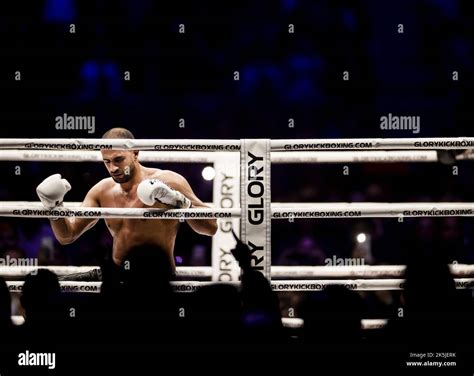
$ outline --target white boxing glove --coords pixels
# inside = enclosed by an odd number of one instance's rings
[[[153,206],[156,201],[169,205],[175,208],[191,208],[191,201],[180,192],[173,189],[158,179],[145,179],[137,186],[137,195],[142,202],[146,205]]]
[[[60,174],[54,174],[45,179],[42,183],[37,186],[36,190],[37,194],[45,208],[52,209],[62,204],[65,194],[71,189],[71,185],[69,183],[66,179],[62,179]]]

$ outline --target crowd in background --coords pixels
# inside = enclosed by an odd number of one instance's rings
[[[120,126],[130,129],[137,138],[184,139],[407,137],[443,137],[470,136],[473,117],[470,100],[474,86],[473,10],[469,0],[330,1],[288,0],[231,3],[135,0],[80,2],[76,0],[44,0],[33,3],[25,13],[22,2],[7,2],[1,7],[2,69],[0,83],[5,94],[0,105],[0,137],[99,138],[108,128]],[[324,265],[327,257],[360,257],[356,234],[366,233],[371,241],[363,256],[366,264],[404,264],[413,261],[419,277],[433,269],[440,276],[439,285],[428,287],[415,275],[405,298],[396,293],[362,294],[336,288],[296,299],[303,304],[300,314],[307,318],[302,342],[344,340],[368,343],[403,341],[403,336],[415,327],[420,339],[435,341],[433,328],[461,328],[450,332],[468,336],[473,325],[466,318],[471,311],[472,299],[463,292],[456,293],[442,263],[474,263],[473,220],[469,217],[403,219],[327,219],[272,222],[272,264],[277,265]],[[342,164],[272,165],[272,202],[473,202],[471,162],[455,163],[378,163],[350,164],[347,175]],[[110,257],[112,238],[102,221],[71,245],[59,246],[46,219],[0,218],[0,258],[36,258],[41,265],[98,265]],[[219,324],[248,340],[290,341],[277,319],[276,300],[262,281],[250,279],[252,284],[261,284],[259,291],[269,306],[251,307],[260,297],[241,295],[230,287],[218,286],[196,293],[189,303],[197,319],[225,311],[227,320],[177,329],[185,343],[196,329],[221,335]],[[0,201],[38,201],[34,189],[46,176],[60,172],[73,186],[65,201],[82,201],[89,188],[107,175],[104,167],[96,163],[61,163],[1,161]],[[26,310],[52,303],[59,316],[63,315],[64,299],[73,299],[90,317],[116,311],[117,294],[125,294],[124,313],[118,320],[129,320],[126,325],[137,325],[136,299],[146,297],[149,306],[180,327],[148,297],[152,290],[135,297],[125,290],[106,292],[97,301],[60,295],[55,275],[45,273],[28,279],[42,292]],[[182,225],[174,249],[177,265],[211,265],[211,240]],[[202,201],[213,202],[212,182],[201,179],[202,164],[152,164],[148,166],[171,169],[184,175]],[[405,304],[410,316],[388,328],[382,335],[367,338],[358,325],[359,317],[389,318],[400,304]],[[55,129],[55,118],[64,114],[95,117],[95,132]],[[380,129],[381,115],[420,116],[420,132]],[[168,308],[177,305],[164,280],[156,286]],[[8,325],[8,295],[2,291],[2,325]],[[340,320],[336,332],[324,332],[333,316]],[[28,318],[21,338],[36,326]],[[420,312],[435,317],[420,326]],[[288,303],[292,298],[280,296],[280,308]],[[78,329],[80,325],[67,319],[64,325]],[[145,321],[141,330],[157,323]]]
[[[473,366],[469,349],[474,328],[472,318],[474,303],[469,290],[457,290],[441,249],[432,249],[423,254],[412,254],[407,262],[405,287],[389,312],[387,325],[381,328],[363,330],[362,321],[370,311],[370,306],[359,293],[342,286],[329,286],[323,291],[302,293],[301,300],[294,308],[304,323],[300,329],[290,329],[283,325],[279,297],[262,274],[251,267],[251,250],[241,242],[231,251],[242,267],[242,283],[240,287],[217,283],[200,288],[191,293],[174,293],[170,283],[172,272],[165,252],[155,247],[135,247],[119,267],[109,265],[102,268],[103,280],[100,294],[62,293],[57,275],[46,269],[27,275],[20,299],[26,321],[19,327],[11,323],[10,295],[4,280],[0,277],[0,343],[2,360],[0,370],[18,367],[16,354],[22,351],[56,353],[68,359],[72,354],[100,354],[107,358],[128,353],[139,354],[139,359],[147,359],[146,354],[154,353],[161,354],[173,353],[185,356],[196,351],[209,356],[223,351],[235,355],[249,352],[290,354],[295,351],[311,354],[313,361],[328,361],[328,356],[336,354],[339,359],[358,359],[360,363],[352,363],[352,367],[383,370],[388,359],[394,369],[406,369],[405,361],[410,361],[411,354],[421,350],[440,353],[453,352],[455,365],[449,368],[450,375]],[[91,358],[87,355],[78,366],[91,365]]]

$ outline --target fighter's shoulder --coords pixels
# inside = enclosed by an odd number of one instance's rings
[[[184,181],[185,179],[183,176],[171,170],[158,170],[153,173],[152,179],[153,178],[158,179],[166,183],[171,183],[169,182],[175,183],[179,183]]]
[[[101,180],[92,187],[89,191],[89,192],[97,194],[99,194],[110,189],[111,188],[115,185],[113,180],[110,176],[109,178],[105,178]]]

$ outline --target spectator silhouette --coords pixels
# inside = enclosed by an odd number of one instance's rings
[[[8,287],[3,277],[0,277],[0,374],[15,374],[12,372],[8,372],[15,368],[16,364],[17,349],[16,344],[16,332],[11,319],[11,299]]]
[[[0,277],[0,333],[3,333],[0,337],[0,344],[5,344],[9,343],[13,329],[13,325],[11,319],[11,299],[8,287],[3,277]]]
[[[422,345],[425,350],[427,345],[432,350],[446,348],[451,348],[459,340],[467,328],[462,326],[467,323],[457,318],[460,314],[469,312],[469,308],[457,290],[447,262],[446,250],[433,248],[429,256],[424,249],[423,256],[415,250],[407,263],[404,288],[402,295],[403,306],[398,311],[398,316],[390,321],[387,327],[388,340],[403,346],[418,347]]]
[[[25,322],[34,323],[32,322],[43,320],[51,320],[56,318],[61,315],[61,290],[57,276],[52,272],[46,269],[40,269],[35,272],[35,274],[31,273],[26,276],[21,297],[21,302],[25,312]]]
[[[176,325],[177,312],[176,301],[170,282],[172,275],[172,267],[165,251],[154,245],[134,247],[122,262],[120,273],[121,285],[121,301],[116,306],[119,310],[119,317],[130,330],[124,330],[124,340],[131,345],[137,342],[149,344],[165,344],[172,341]]]
[[[257,343],[262,342],[276,344],[280,344],[284,343],[286,339],[283,327],[279,300],[277,294],[273,291],[269,282],[262,273],[252,269],[251,264],[252,255],[249,247],[239,240],[234,232],[233,233],[236,242],[236,246],[231,251],[242,269],[241,284],[242,314],[243,332],[246,342]]]
[[[194,292],[191,300],[190,319],[188,322],[190,336],[187,340],[191,343],[198,345],[237,344],[241,342],[241,301],[238,291],[234,286],[222,284],[214,284],[207,286],[203,286]]]
[[[46,269],[39,269],[35,273],[31,273],[26,276],[20,300],[24,310],[25,316],[25,321],[22,328],[24,339],[29,343],[43,345],[56,343],[57,335],[65,333],[66,327],[66,314],[58,278],[54,273]]]
[[[362,299],[357,293],[339,285],[330,285],[323,291],[310,293],[303,302],[301,307],[302,315],[304,322],[303,339],[304,343],[313,345],[356,344],[360,344],[362,340],[362,328],[361,321],[363,317],[364,309],[364,304]]]
[[[277,294],[273,291],[269,282],[262,273],[255,271],[247,271],[241,277],[242,281],[241,296],[242,298],[244,334],[247,342],[262,342],[276,344],[283,344],[286,340],[283,326],[279,300]]]

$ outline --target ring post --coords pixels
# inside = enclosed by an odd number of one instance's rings
[[[232,234],[232,228],[237,233],[239,233],[240,224],[239,219],[234,217],[218,219],[218,229],[212,240],[212,281],[227,282],[234,282],[239,280],[240,276],[240,269],[237,262],[231,253],[231,249],[235,246],[235,241]],[[225,209],[238,209],[240,202],[240,155],[237,153],[220,153],[219,158],[216,158],[214,163],[215,175],[213,186],[213,199],[214,207]]]
[[[270,139],[243,139],[241,145],[241,238],[242,242],[248,245],[252,251],[251,260],[251,268],[260,272],[269,280],[271,280],[271,205],[270,169],[271,167],[270,150]]]

